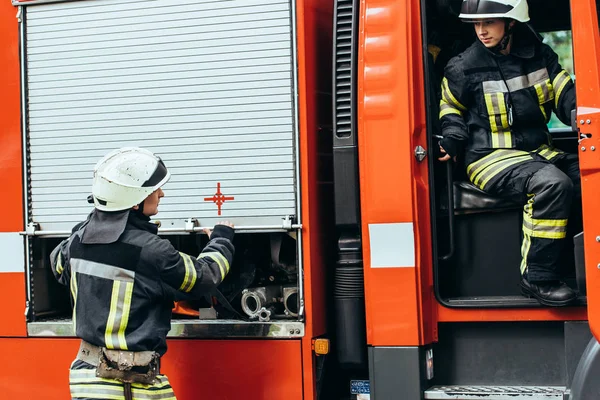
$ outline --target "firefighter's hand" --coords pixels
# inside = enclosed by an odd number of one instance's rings
[[[234,228],[234,224],[229,221],[221,221],[215,225],[222,225],[227,226],[231,228]],[[203,232],[207,234],[210,240],[210,238],[212,233],[212,229],[208,228],[204,228],[203,231]]]
[[[448,154],[447,153],[441,145],[439,147],[440,151],[443,155],[443,156],[438,158],[438,160],[445,162],[451,159],[452,158],[455,162],[456,160],[456,156],[454,157],[452,157]]]

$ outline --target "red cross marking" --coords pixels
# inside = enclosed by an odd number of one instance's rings
[[[220,182],[218,182],[217,185],[217,190],[215,194],[211,197],[206,197],[205,196],[204,201],[211,201],[215,203],[218,207],[218,214],[220,217],[221,213],[221,207],[225,202],[226,201],[230,200],[234,200],[234,197],[232,196],[227,197],[222,194],[220,190]]]

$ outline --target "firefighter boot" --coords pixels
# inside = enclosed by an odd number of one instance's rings
[[[569,305],[577,299],[577,295],[571,288],[561,281],[552,281],[532,283],[523,278],[520,283],[522,295],[529,298],[533,297],[542,305],[559,307]]]

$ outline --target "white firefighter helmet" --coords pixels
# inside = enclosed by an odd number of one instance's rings
[[[478,19],[509,18],[524,23],[530,21],[527,0],[463,0],[459,17],[460,18],[467,21]]]
[[[127,147],[112,151],[102,158],[95,166],[92,190],[93,201],[96,208],[102,211],[118,211],[128,209],[142,202],[151,194],[166,183],[170,179],[170,174],[160,157],[145,149],[133,147]]]

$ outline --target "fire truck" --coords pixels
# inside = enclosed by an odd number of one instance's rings
[[[436,158],[438,123],[436,94],[443,62],[475,38],[456,16],[461,0],[178,0],[14,0],[0,4],[1,107],[0,111],[2,196],[0,202],[0,288],[3,310],[0,326],[0,390],[6,399],[61,399],[69,397],[68,370],[80,343],[72,332],[70,292],[55,282],[49,266],[49,252],[92,210],[88,200],[94,163],[111,149],[132,145],[148,148],[161,156],[172,173],[161,204],[159,234],[183,252],[197,254],[207,239],[201,230],[227,218],[236,225],[236,260],[220,288],[224,301],[191,304],[192,316],[175,309],[161,370],[169,377],[178,399],[501,399],[555,399],[584,400],[600,398],[600,290],[600,221],[595,215],[600,183],[600,33],[598,0],[529,0],[532,22],[541,35],[554,33],[571,45],[578,106],[571,126],[551,128],[556,146],[579,155],[583,192],[584,233],[575,235],[566,271],[580,295],[576,306],[550,309],[519,295],[521,207],[480,193],[461,179],[452,163],[440,164]]]

